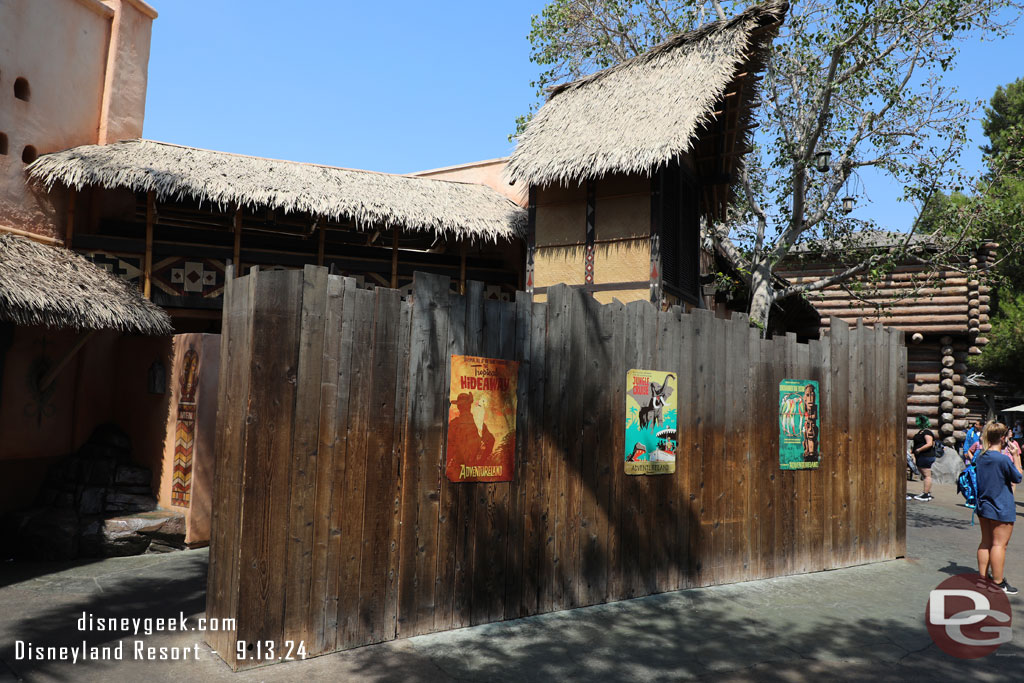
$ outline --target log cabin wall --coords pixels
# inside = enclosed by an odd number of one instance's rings
[[[929,275],[922,264],[903,264],[879,283],[870,283],[864,278],[853,279],[854,286],[833,286],[807,296],[822,315],[822,332],[828,329],[830,315],[851,323],[859,318],[904,331],[907,336],[908,358],[907,413],[907,437],[911,438],[918,430],[915,421],[918,415],[926,415],[946,446],[953,446],[962,441],[971,422],[985,418],[988,412],[983,401],[971,396],[966,382],[968,357],[981,353],[988,340],[984,335],[990,331],[990,290],[977,277],[976,271],[994,263],[997,244],[985,242],[961,270],[950,269]],[[812,282],[845,267],[835,263],[809,262],[798,266],[791,263],[777,271],[780,276],[794,283]]]

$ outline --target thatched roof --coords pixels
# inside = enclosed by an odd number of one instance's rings
[[[224,208],[234,205],[302,213],[337,220],[348,220],[365,229],[393,226],[412,231],[423,231],[489,241],[519,237],[525,233],[526,214],[523,209],[491,189],[481,185],[331,167],[218,152],[146,140],[130,140],[107,145],[86,145],[42,156],[29,167],[29,175],[49,187],[56,183],[79,189],[86,185],[127,189],[138,192],[154,191],[158,201],[190,199]]]
[[[91,263],[81,256],[67,249],[40,244],[16,235],[0,234],[0,319],[22,325],[43,325],[53,328],[71,328],[85,330],[116,330],[156,335],[169,334],[173,331],[168,315],[127,283]]]
[[[771,0],[753,7],[729,21],[711,23],[695,31],[676,35],[644,54],[552,90],[548,98],[520,136],[506,171],[508,179],[541,186],[558,183],[567,185],[614,172],[647,173],[690,150],[703,125],[710,121],[716,106],[741,67],[767,45],[776,32],[772,30],[758,32],[758,28],[779,26],[789,6],[785,0]]]

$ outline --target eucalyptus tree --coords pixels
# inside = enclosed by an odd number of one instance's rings
[[[933,241],[912,238],[920,227],[916,222],[909,232],[880,246],[877,230],[889,227],[843,212],[842,199],[864,200],[866,185],[857,179],[870,168],[873,183],[889,182],[901,188],[901,199],[922,206],[935,191],[959,189],[959,156],[966,142],[966,126],[980,103],[965,101],[944,79],[966,41],[1006,37],[1021,7],[1020,0],[792,0],[786,19],[769,52],[760,86],[759,126],[737,182],[737,199],[723,222],[708,227],[708,234],[733,263],[749,288],[751,320],[765,326],[773,301],[821,289],[909,257],[954,263],[969,242],[965,237],[945,241],[937,251]],[[553,0],[532,20],[531,59],[543,68],[534,84],[540,96],[549,85],[573,79],[644,52],[672,34],[734,15],[754,3],[741,0]],[[812,242],[842,257],[846,267],[816,281],[788,284],[775,276],[775,268],[800,245]],[[871,236],[871,249],[861,250],[867,236]],[[520,130],[530,115],[518,119]]]

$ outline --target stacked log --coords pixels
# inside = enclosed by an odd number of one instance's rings
[[[836,317],[854,325],[859,317],[867,324],[879,323],[907,331],[908,363],[907,438],[917,432],[915,421],[919,415],[926,415],[944,444],[951,446],[964,439],[970,423],[981,416],[977,407],[969,406],[965,381],[969,356],[978,355],[989,340],[985,336],[990,330],[990,289],[982,283],[983,275],[994,263],[997,243],[985,243],[961,269],[950,268],[928,275],[926,265],[902,264],[880,282],[870,283],[865,279],[855,280],[853,286],[833,286],[807,296],[822,316],[822,332],[828,329],[830,317]],[[843,266],[829,262],[779,268],[779,274],[793,284],[813,282],[833,273]]]

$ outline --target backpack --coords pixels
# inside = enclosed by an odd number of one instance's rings
[[[957,479],[957,492],[965,498],[965,505],[973,509],[976,505],[977,501],[977,484],[976,469],[974,464],[970,464],[961,472]]]
[[[938,438],[933,437],[933,454],[936,459],[940,459],[944,457],[945,451],[943,444],[939,440]]]

